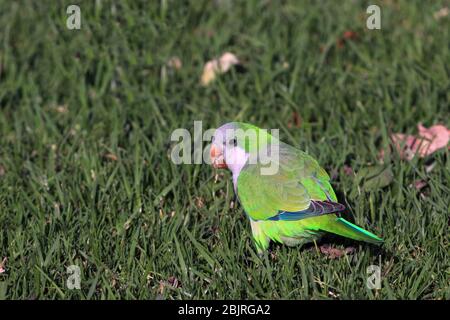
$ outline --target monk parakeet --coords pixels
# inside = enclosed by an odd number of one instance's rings
[[[250,222],[253,238],[259,254],[264,252],[268,247],[271,240],[291,246],[299,245],[319,239],[325,232],[329,232],[353,239],[376,244],[380,244],[384,241],[375,235],[339,217],[339,213],[345,210],[345,206],[337,202],[337,198],[330,182],[330,178],[326,171],[320,167],[316,160],[304,152],[282,142],[268,131],[249,124],[237,122],[230,122],[217,129],[213,135],[210,152],[211,164],[216,168],[228,168],[232,173],[233,184],[235,192]],[[263,162],[261,157],[266,154],[275,170],[267,170],[269,166],[267,159]]]

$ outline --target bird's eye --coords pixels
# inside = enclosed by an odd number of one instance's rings
[[[237,145],[237,140],[238,139],[234,138],[230,140],[229,144],[234,146],[235,148]]]
[[[212,136],[211,141],[212,142],[214,142],[215,138],[215,136]]]

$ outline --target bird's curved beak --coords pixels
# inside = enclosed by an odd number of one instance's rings
[[[218,146],[214,144],[211,145],[210,153],[211,163],[214,168],[227,168],[227,165],[225,161],[222,149]]]

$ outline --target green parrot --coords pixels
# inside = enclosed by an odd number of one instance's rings
[[[339,217],[339,213],[345,210],[345,206],[337,202],[337,198],[330,182],[330,177],[314,158],[300,150],[282,142],[276,137],[268,132],[250,124],[238,122],[230,122],[216,129],[212,138],[210,151],[211,163],[215,168],[228,168],[232,173],[233,184],[235,192],[250,222],[253,238],[259,254],[263,253],[269,246],[270,240],[291,246],[300,245],[317,240],[326,232],[332,233],[356,240],[377,244],[382,244],[383,240],[374,234]]]

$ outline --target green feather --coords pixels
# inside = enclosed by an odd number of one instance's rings
[[[279,144],[278,172],[273,175],[261,175],[261,165],[247,163],[240,172],[237,181],[236,190],[240,201],[251,222],[252,232],[256,244],[259,251],[266,250],[271,240],[291,245],[307,243],[317,239],[326,231],[356,240],[377,244],[382,243],[382,239],[334,214],[319,215],[299,220],[285,221],[268,220],[282,211],[295,212],[307,209],[313,200],[337,202],[337,198],[330,182],[330,178],[324,169],[320,167],[316,160],[304,152],[277,140]],[[256,128],[256,138],[247,139],[242,147],[248,152],[252,150],[259,150],[255,146],[262,131],[251,125],[235,123],[235,127],[246,130]]]
[[[383,240],[374,234],[368,231],[363,229],[360,227],[349,222],[342,218],[338,218],[336,221],[340,226],[338,232],[330,231],[350,238],[356,240],[363,241],[375,244],[379,244],[383,242]],[[342,234],[340,233],[342,229],[343,230]]]

